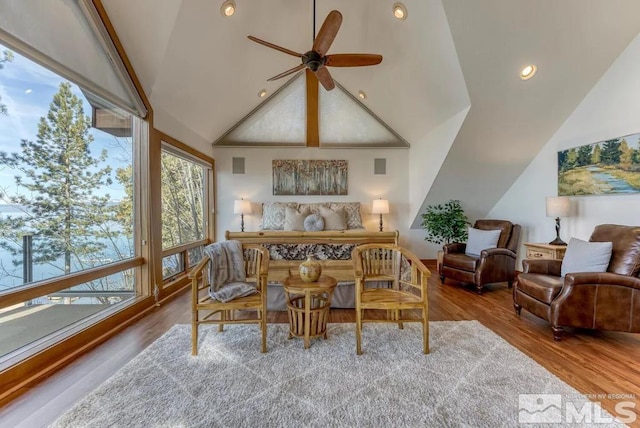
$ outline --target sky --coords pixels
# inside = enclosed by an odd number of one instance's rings
[[[35,142],[40,118],[46,115],[54,95],[58,91],[60,83],[67,81],[45,68],[14,52],[13,61],[4,63],[4,68],[0,70],[0,89],[1,103],[7,105],[8,115],[0,115],[0,152],[14,153],[20,150],[20,143],[24,138]],[[90,148],[92,154],[97,157],[104,148],[108,153],[108,158],[103,166],[108,165],[112,167],[112,184],[96,191],[96,194],[102,196],[108,193],[113,202],[122,199],[125,194],[124,189],[115,178],[116,169],[126,165],[126,158],[131,163],[131,150],[127,153],[122,147],[130,147],[130,144],[122,144],[127,140],[123,138],[118,139],[102,131],[91,129],[94,140]],[[15,177],[19,172],[5,166],[0,166],[0,188],[3,192],[11,194],[16,192]],[[83,101],[85,116],[91,116],[91,107],[78,86],[71,83],[73,93]],[[0,204],[8,203],[7,199],[0,199]],[[0,45],[0,51],[9,50]]]

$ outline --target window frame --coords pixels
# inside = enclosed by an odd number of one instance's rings
[[[205,246],[215,241],[214,192],[214,160],[179,141],[165,134],[161,134],[160,138],[161,142],[161,152],[165,152],[182,159],[196,164],[203,167],[204,177],[203,184],[204,192],[203,199],[204,205],[203,226],[204,238],[161,250],[161,255],[159,263],[162,267],[162,261],[167,257],[179,254],[182,260],[183,270],[175,273],[165,278],[161,275],[160,277],[162,288],[166,288],[185,278],[188,274],[190,264],[189,259],[188,250],[201,246]]]
[[[149,275],[149,267],[146,261],[148,252],[145,247],[148,227],[144,226],[148,223],[147,206],[143,198],[148,198],[142,191],[148,179],[141,169],[149,162],[145,158],[149,145],[148,121],[132,114],[132,153],[133,201],[133,256],[107,264],[17,286],[0,292],[0,310],[18,304],[88,282],[133,269],[135,273],[135,284],[132,297],[103,310],[93,315],[72,323],[44,337],[4,355],[0,355],[0,371],[15,364],[45,349],[69,338],[80,330],[85,329],[123,309],[130,307],[151,294],[151,287],[144,284]],[[49,68],[45,65],[39,64],[61,77],[71,82],[67,77]]]
[[[139,233],[135,236],[135,262],[140,264],[135,268],[136,282],[136,297],[115,305],[111,308],[89,317],[21,349],[0,360],[0,400],[10,399],[17,396],[31,383],[58,369],[93,347],[103,342],[126,326],[153,310],[153,300],[154,283],[159,262],[156,240],[157,231],[153,209],[157,207],[153,198],[158,196],[155,182],[158,163],[159,132],[154,128],[153,109],[112,24],[101,0],[81,0],[93,7],[104,28],[99,37],[109,38],[105,43],[112,43],[116,59],[121,60],[126,72],[125,76],[132,83],[133,95],[138,97],[147,113],[138,117],[136,134],[139,138],[138,144],[134,144],[134,176],[135,190],[134,207],[135,211],[134,230]],[[177,286],[164,290],[156,298],[156,305],[172,297],[187,284]],[[15,49],[28,58],[35,59],[24,49]],[[53,58],[44,57],[54,64],[58,61]],[[74,82],[72,76],[66,75],[67,80]],[[210,237],[216,231],[210,229]],[[124,271],[125,267],[121,266],[119,271]],[[40,63],[50,70],[50,66]],[[99,269],[108,269],[105,265]],[[208,214],[213,221],[212,213]]]

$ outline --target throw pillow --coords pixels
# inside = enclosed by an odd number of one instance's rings
[[[299,211],[303,211],[304,209],[309,208],[310,212],[310,214],[319,214],[319,209],[321,206],[329,208],[328,207],[330,206],[329,202],[319,202],[315,203],[300,203],[298,206]]]
[[[465,254],[473,256],[479,256],[482,250],[493,248],[496,248],[502,230],[486,230],[476,229],[472,227],[468,227],[468,240],[466,246]]]
[[[325,230],[344,230],[347,228],[345,210],[341,208],[334,211],[329,208],[324,207],[320,207],[320,214],[324,219],[324,226]]]
[[[310,208],[302,209],[300,212],[293,208],[287,206],[285,208],[284,231],[305,231],[304,222],[305,218],[311,214]]]
[[[323,217],[318,214],[311,214],[305,218],[304,223],[304,231],[322,231],[324,228],[324,222]]]
[[[234,282],[225,284],[215,292],[210,289],[209,293],[212,299],[222,302],[227,302],[237,298],[252,295],[257,293],[257,290],[255,286],[251,284],[243,282]]]
[[[612,252],[612,242],[589,242],[574,238],[570,238],[561,267],[561,276],[564,277],[567,273],[584,272],[606,272],[609,264]]]
[[[266,202],[264,202],[262,211],[263,211],[261,230],[284,230],[285,212],[285,208],[287,207],[297,208],[297,203]]]
[[[331,202],[330,208],[335,211],[338,209],[343,208],[346,214],[346,219],[347,229],[364,229],[362,221],[359,202]]]

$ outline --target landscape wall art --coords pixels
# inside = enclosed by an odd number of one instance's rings
[[[348,175],[348,162],[344,160],[272,160],[273,174],[273,195],[347,195]]]
[[[578,147],[558,152],[558,196],[626,194],[640,192],[640,133],[638,133]]]

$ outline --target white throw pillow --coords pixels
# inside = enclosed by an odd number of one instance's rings
[[[574,238],[570,238],[561,267],[561,276],[564,277],[567,273],[588,272],[606,272],[609,264],[612,252],[612,242],[589,242]]]
[[[285,211],[284,228],[285,231],[305,231],[304,222],[305,218],[311,214],[309,207],[302,209],[298,212],[295,208],[289,207],[285,207]]]
[[[361,216],[360,209],[360,202],[330,202],[330,209],[336,211],[340,208],[344,208],[346,215],[346,221],[347,229],[364,229]]]
[[[335,210],[335,211],[329,208],[321,207],[319,208],[320,214],[324,220],[324,230],[343,230],[347,229],[345,210],[343,208],[339,208]]]
[[[479,256],[482,250],[493,248],[496,248],[502,230],[483,230],[470,227],[468,229],[468,240],[466,246],[465,254],[473,256]]]
[[[285,214],[285,208],[288,206],[293,208],[297,208],[297,203],[264,202],[262,208],[263,213],[261,227],[262,230],[284,230]]]

